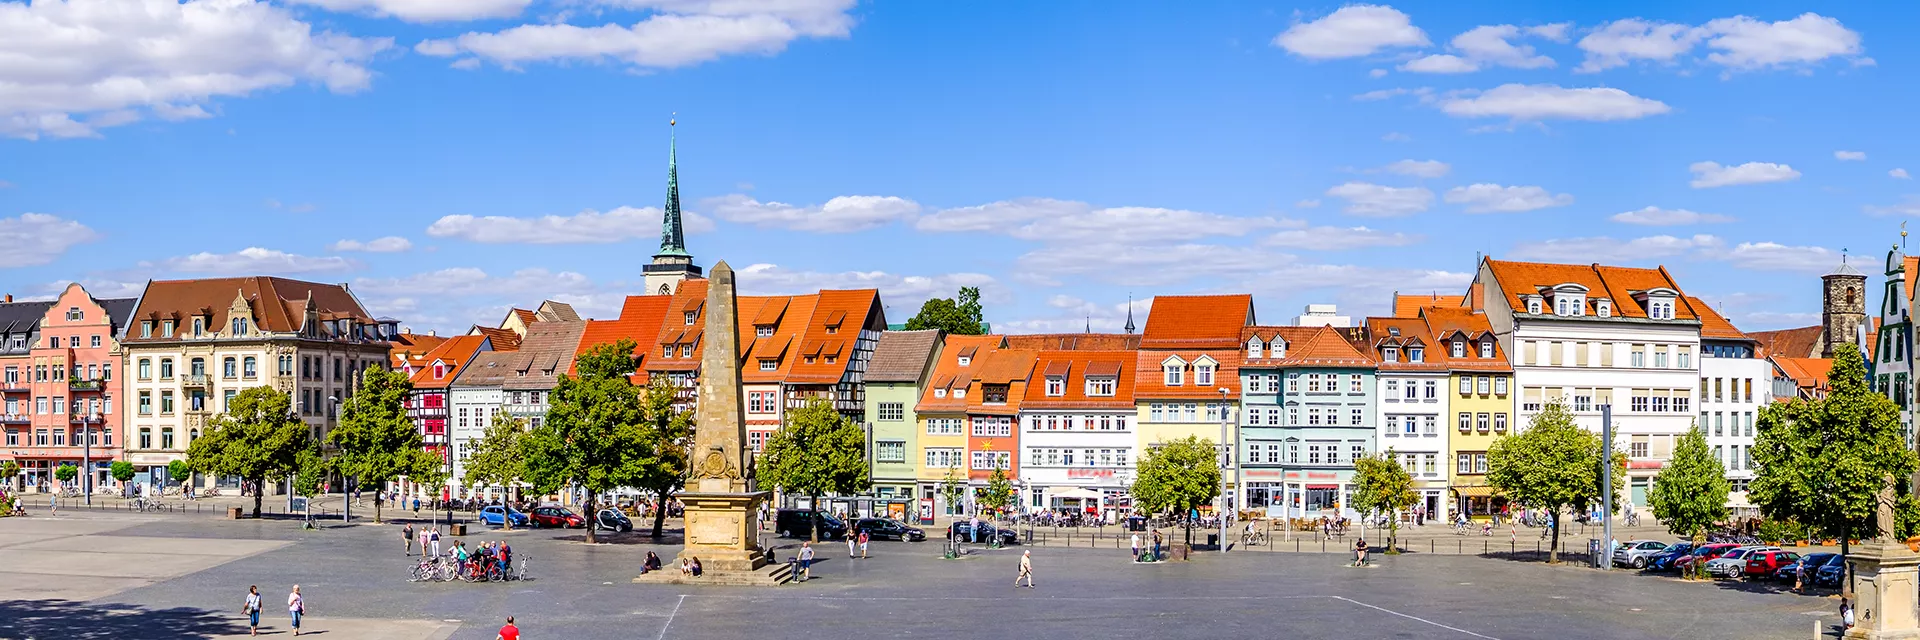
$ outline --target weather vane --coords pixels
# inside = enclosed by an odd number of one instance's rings
[[[677,126],[677,112],[672,112],[670,115],[670,126]]]

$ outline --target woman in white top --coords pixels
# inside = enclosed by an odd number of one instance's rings
[[[249,615],[250,625],[250,635],[257,635],[257,630],[262,603],[258,590],[257,585],[249,587],[249,592],[245,600],[243,611]]]
[[[294,585],[291,592],[288,597],[288,605],[293,631],[293,635],[298,636],[299,632],[301,619],[304,613],[304,601],[300,593],[300,586]]]

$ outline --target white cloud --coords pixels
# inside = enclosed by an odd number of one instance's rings
[[[930,232],[994,232],[1021,239],[1060,244],[1094,242],[1139,243],[1180,241],[1212,236],[1236,236],[1263,229],[1302,226],[1298,221],[1266,217],[1248,218],[1185,210],[1148,207],[1121,207],[1097,208],[1084,202],[1034,198],[1023,198],[976,206],[945,209],[919,219],[915,228]]]
[[[1369,78],[1380,78],[1386,76],[1389,72],[1385,69],[1376,68],[1369,71]]]
[[[497,216],[478,217],[462,214],[443,216],[425,230],[432,237],[448,237],[483,243],[552,244],[591,244],[612,243],[644,238],[658,238],[661,227],[662,210],[654,207],[639,208],[623,206],[603,213],[592,209],[570,216],[550,215],[532,218]],[[712,220],[693,212],[683,212],[683,228],[688,233],[703,233],[713,230]]]
[[[1430,42],[1424,32],[1411,24],[1410,18],[1404,13],[1387,6],[1361,4],[1346,6],[1321,19],[1294,25],[1273,39],[1272,44],[1299,56],[1315,59],[1329,59],[1365,56],[1387,48],[1427,46]]]
[[[1268,246],[1305,250],[1336,251],[1360,248],[1373,248],[1405,246],[1420,242],[1423,238],[1419,235],[1375,230],[1363,226],[1350,228],[1324,226],[1295,230],[1281,231],[1266,238],[1263,243]]]
[[[1896,168],[1889,171],[1888,175],[1893,178],[1900,179],[1910,179],[1909,173],[1903,168]]]
[[[356,251],[375,253],[391,253],[407,251],[413,247],[412,243],[407,238],[396,236],[388,236],[365,242],[349,239],[344,239],[329,245],[329,250],[337,252]]]
[[[1684,225],[1734,222],[1734,217],[1717,214],[1700,213],[1684,209],[1664,209],[1653,205],[1641,209],[1619,213],[1609,217],[1612,221],[1620,223],[1649,226],[1677,226]]]
[[[52,215],[36,213],[24,213],[19,216],[10,218],[0,218],[0,247],[6,247],[0,254],[0,268],[42,265],[54,261],[75,245],[96,240],[100,235],[81,223]]]
[[[562,23],[526,24],[491,33],[469,32],[450,39],[424,41],[414,48],[419,54],[437,56],[469,54],[512,69],[527,63],[579,61],[623,63],[638,68],[675,68],[709,61],[728,55],[781,53],[791,42],[804,38],[848,38],[855,20],[848,13],[854,0],[793,0],[775,3],[754,3],[729,0],[603,0],[599,3],[655,12],[650,17],[631,25],[580,26]]]
[[[1729,251],[1713,253],[1710,257],[1727,262],[1736,267],[1755,270],[1804,272],[1809,273],[1825,272],[1841,262],[1841,255],[1822,247],[1808,246],[1790,246],[1769,242],[1742,243]]]
[[[1440,99],[1439,106],[1443,112],[1456,117],[1505,117],[1523,121],[1558,119],[1601,121],[1632,119],[1667,113],[1671,108],[1659,101],[1635,96],[1621,90],[1607,87],[1565,88],[1551,84],[1528,85],[1506,84],[1483,92],[1463,92]]]
[[[1517,244],[1507,256],[1511,259],[1562,262],[1631,262],[1673,257],[1704,249],[1714,249],[1724,245],[1719,238],[1709,235],[1697,235],[1690,237],[1660,235],[1623,241],[1608,237],[1596,237],[1557,239]]]
[[[1418,161],[1407,159],[1391,163],[1381,168],[1381,170],[1390,173],[1426,178],[1437,178],[1445,176],[1450,170],[1450,164],[1435,160]]]
[[[392,45],[390,38],[360,38],[315,28],[283,8],[251,0],[44,1],[0,3],[0,62],[0,89],[0,135],[27,138],[97,136],[100,128],[129,123],[148,115],[174,119],[207,116],[206,105],[216,98],[248,96],[254,92],[308,82],[323,85],[334,93],[352,93],[369,87],[372,77],[366,62]]]
[[[1571,205],[1575,198],[1569,194],[1553,194],[1540,186],[1504,186],[1496,184],[1480,183],[1449,189],[1444,196],[1445,202],[1466,205],[1465,211],[1469,213],[1488,213],[1525,212],[1544,208]]]
[[[1553,41],[1565,43],[1569,38],[1567,34],[1572,27],[1572,23],[1552,23],[1525,28],[1526,33]]]
[[[410,22],[435,22],[472,20],[486,18],[507,18],[519,15],[533,0],[289,0],[294,3],[311,5],[338,12],[361,12],[383,17],[390,17]]]
[[[1411,60],[1400,67],[1403,71],[1427,73],[1467,73],[1491,66],[1531,69],[1555,67],[1555,60],[1539,53],[1530,45],[1516,44],[1512,41],[1522,37],[1533,36],[1556,40],[1564,39],[1567,24],[1562,23],[1523,29],[1514,25],[1489,25],[1476,27],[1453,38],[1450,43],[1450,49],[1460,54],[1434,54]]]
[[[584,274],[568,271],[554,272],[544,268],[528,268],[519,270],[506,277],[495,277],[476,267],[453,267],[399,277],[357,278],[351,283],[356,293],[386,297],[475,296],[515,297],[590,294],[598,289]]]
[[[1316,208],[1321,205],[1321,201],[1317,199],[1303,199],[1296,202],[1294,206],[1297,208]]]
[[[1376,101],[1404,95],[1411,95],[1423,98],[1430,96],[1433,91],[1430,87],[1408,88],[1398,88],[1374,90],[1354,95],[1352,99],[1358,101]]]
[[[1712,36],[1706,42],[1708,48],[1719,50],[1708,55],[1707,60],[1738,70],[1748,70],[1816,63],[1832,57],[1858,55],[1862,51],[1860,34],[1846,28],[1836,19],[1806,12],[1793,19],[1768,23],[1743,16],[1737,16],[1710,21],[1701,28]]]
[[[1800,177],[1801,173],[1784,164],[1756,162],[1750,162],[1735,166],[1725,166],[1709,161],[1693,163],[1689,168],[1694,177],[1689,184],[1694,188],[1712,188],[1728,186],[1790,181]]]
[[[1343,211],[1352,215],[1375,217],[1394,217],[1410,215],[1424,211],[1431,205],[1434,196],[1430,190],[1421,187],[1399,188],[1361,182],[1348,182],[1328,189],[1325,195],[1346,200]]]
[[[1628,18],[1606,24],[1583,37],[1576,45],[1588,55],[1575,72],[1595,72],[1626,65],[1636,60],[1646,60],[1664,63],[1669,63],[1692,49],[1703,35],[1688,25],[1648,21],[1637,18]]]
[[[722,220],[764,228],[775,228],[824,233],[840,233],[861,231],[908,219],[920,211],[920,206],[913,201],[891,196],[841,196],[833,198],[822,205],[803,207],[777,202],[761,202],[741,193],[704,200],[702,205]]]
[[[136,298],[143,294],[148,283],[144,280],[119,280],[104,278],[84,278],[76,281],[64,279],[45,284],[41,289],[44,294],[31,297],[30,299],[53,300],[71,284],[78,282],[92,296],[99,299],[118,298]]]
[[[811,293],[823,289],[879,289],[883,300],[902,321],[914,314],[925,300],[934,297],[952,297],[960,287],[980,287],[984,302],[1008,302],[1012,299],[993,277],[977,273],[953,273],[933,276],[907,275],[876,271],[819,272],[790,270],[774,264],[760,263],[740,268],[735,272],[742,293],[756,295]]]
[[[219,254],[204,252],[168,259],[162,264],[165,268],[178,272],[220,275],[292,274],[318,273],[348,270],[357,266],[352,262],[339,256],[306,256],[257,247],[250,247],[233,253]]]
[[[1899,203],[1884,206],[1874,205],[1867,205],[1863,207],[1863,212],[1877,216],[1893,215],[1912,216],[1920,216],[1920,196],[1907,195]]]
[[[1860,151],[1854,151],[1838,150],[1833,153],[1835,159],[1843,161],[1863,161],[1867,159],[1867,153]]]

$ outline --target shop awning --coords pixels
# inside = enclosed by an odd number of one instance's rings
[[[1092,499],[1100,499],[1104,497],[1102,493],[1082,488],[1075,488],[1057,493],[1048,493],[1049,497],[1064,499],[1079,499],[1083,500]]]
[[[1492,496],[1497,493],[1497,489],[1490,486],[1457,486],[1451,488],[1458,497],[1479,497]]]
[[[1311,490],[1327,490],[1338,489],[1339,485],[1335,484],[1306,484],[1304,488]]]

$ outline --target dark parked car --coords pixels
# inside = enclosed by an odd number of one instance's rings
[[[1847,570],[1844,556],[1836,554],[1830,558],[1815,571],[1815,585],[1826,587],[1839,587],[1846,577]]]
[[[614,508],[603,509],[598,513],[596,522],[599,529],[618,532],[630,532],[633,527],[632,521],[623,513],[619,510]]]
[[[1838,554],[1823,552],[1805,555],[1793,562],[1785,565],[1776,570],[1773,575],[1774,579],[1786,582],[1794,582],[1802,566],[1806,567],[1811,571],[1815,571],[1832,557]],[[1808,576],[1810,582],[1812,576]]]
[[[1654,571],[1668,571],[1674,569],[1674,561],[1679,558],[1690,554],[1693,549],[1693,544],[1689,542],[1675,542],[1660,553],[1656,554],[1649,558],[1647,568]]]
[[[833,515],[806,510],[791,510],[783,509],[776,512],[775,530],[781,537],[808,538],[812,536],[814,522],[818,521],[820,525],[819,539],[826,540],[841,538],[847,534],[848,527],[846,523]]]
[[[531,514],[531,520],[534,527],[585,528],[586,520],[579,515],[564,507],[552,506],[542,506],[534,508]]]
[[[989,523],[983,521],[979,523],[980,529],[979,541],[984,543],[996,535],[1000,537],[1002,544],[1019,544],[1018,534],[1010,529],[1000,529]],[[976,540],[972,535],[972,521],[959,521],[950,525],[948,534],[950,539],[970,542]]]
[[[895,520],[880,518],[862,518],[855,521],[855,532],[866,532],[870,538],[883,540],[920,541],[926,540],[924,530],[910,526]]]

